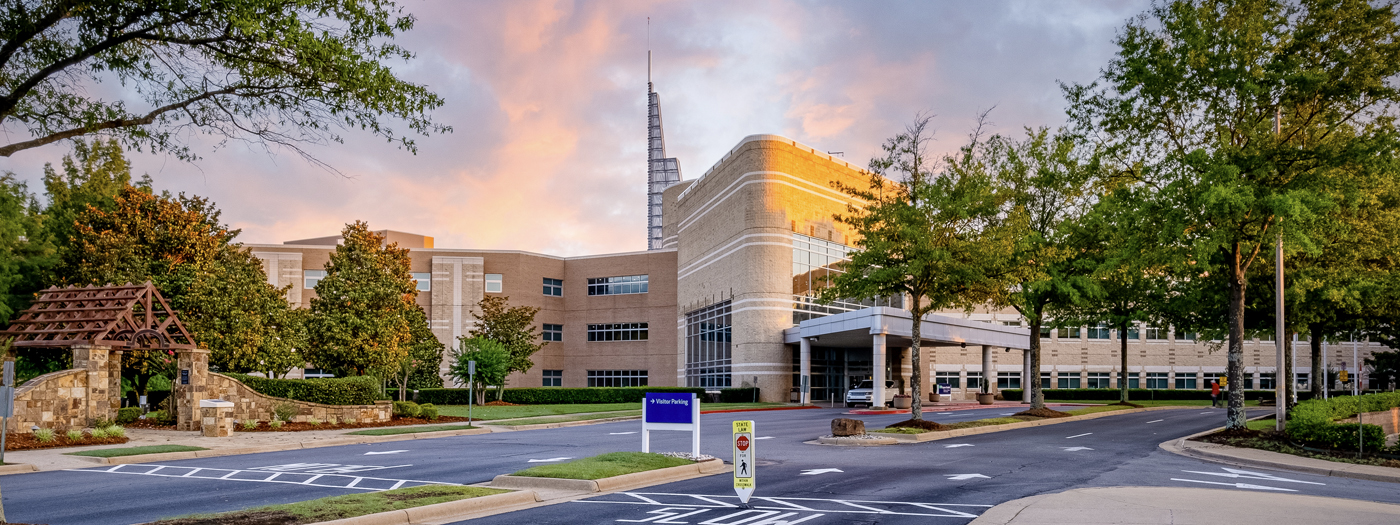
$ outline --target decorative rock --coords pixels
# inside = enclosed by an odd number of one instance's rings
[[[831,431],[833,436],[839,437],[865,435],[866,431],[862,420],[843,418],[837,418],[832,420],[831,425]]]

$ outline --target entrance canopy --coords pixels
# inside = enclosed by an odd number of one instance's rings
[[[784,343],[797,344],[804,338],[817,338],[811,345],[825,347],[868,347],[871,343],[871,336],[885,334],[888,346],[909,347],[912,342],[912,315],[907,310],[885,307],[873,307],[802,321],[799,326],[784,330]],[[962,344],[1025,350],[1029,348],[1030,329],[930,314],[924,316],[921,328],[921,346],[954,346]]]
[[[0,331],[0,338],[13,337],[15,346],[32,347],[71,347],[77,345],[105,346],[120,350],[151,348],[188,350],[196,348],[193,339],[152,283],[148,281],[143,284],[50,288],[43,290],[31,306],[14,319],[6,331]]]

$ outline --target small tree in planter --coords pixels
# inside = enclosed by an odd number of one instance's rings
[[[478,405],[484,398],[483,392],[486,385],[499,385],[503,389],[506,378],[510,371],[511,355],[500,342],[479,337],[461,338],[459,347],[454,350],[454,362],[450,369],[450,374],[461,384],[472,383]],[[468,361],[476,361],[475,375],[469,374]]]

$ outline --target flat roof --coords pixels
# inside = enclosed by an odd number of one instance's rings
[[[819,337],[812,345],[818,347],[870,347],[873,343],[871,335],[886,334],[886,345],[895,347],[912,345],[912,314],[906,310],[886,307],[873,307],[801,321],[799,326],[784,330],[784,343],[797,344],[803,338]],[[921,346],[937,346],[972,345],[1025,350],[1029,348],[1030,329],[932,314],[925,314],[921,326]]]

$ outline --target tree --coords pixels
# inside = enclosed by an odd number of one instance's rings
[[[821,292],[822,301],[905,296],[912,319],[912,420],[922,420],[920,385],[924,368],[921,362],[921,319],[929,312],[956,306],[970,309],[995,297],[1006,274],[1013,238],[1000,212],[1006,198],[995,191],[993,177],[986,171],[981,154],[982,145],[977,132],[958,155],[945,157],[946,168],[936,176],[926,150],[928,117],[920,114],[906,130],[883,144],[884,157],[872,159],[867,189],[834,182],[837,188],[865,204],[848,206],[848,214],[835,216],[837,221],[851,226],[856,234],[856,248]]]
[[[269,377],[282,377],[292,368],[306,365],[306,358],[300,351],[307,347],[306,312],[287,303],[285,287],[280,289],[269,284],[258,260],[244,249],[228,255],[238,262],[216,265],[216,270],[198,275],[180,302],[183,306],[181,313],[187,327],[201,346],[210,350],[210,365],[221,371],[244,373],[260,372]]]
[[[327,275],[315,285],[316,297],[311,300],[308,328],[310,343],[306,353],[307,361],[352,375],[361,375],[394,367],[408,356],[413,339],[413,325],[410,321],[410,311],[415,308],[416,288],[409,272],[410,262],[407,249],[398,248],[397,243],[386,245],[383,236],[369,230],[366,223],[358,221],[343,228],[343,243],[337,246],[325,267]]]
[[[1400,72],[1400,30],[1393,4],[1373,6],[1363,0],[1320,0],[1229,2],[1222,0],[1182,0],[1152,6],[1146,14],[1129,22],[1116,40],[1119,50],[1095,84],[1064,86],[1075,123],[1141,168],[1142,179],[1152,190],[1143,206],[1158,227],[1148,233],[1171,264],[1175,279],[1184,286],[1208,273],[1227,280],[1228,382],[1242,385],[1246,294],[1250,268],[1281,234],[1292,250],[1312,248],[1315,229],[1337,194],[1354,190],[1353,180],[1372,171],[1377,159],[1394,156],[1397,132],[1392,111],[1400,95],[1391,80]],[[1230,389],[1226,427],[1245,429],[1243,388]]]
[[[523,306],[509,307],[509,296],[486,296],[477,305],[481,312],[472,312],[477,320],[476,327],[469,331],[470,336],[492,340],[501,343],[511,356],[509,373],[524,373],[533,367],[531,356],[549,343],[540,341],[536,331],[535,317],[540,308]]]
[[[407,390],[414,388],[430,388],[443,386],[439,371],[445,346],[432,333],[427,321],[425,313],[420,306],[407,312],[413,336],[406,357],[398,363],[396,367],[388,371],[398,385],[399,401],[407,400]]]
[[[1371,357],[1365,359],[1366,365],[1372,368],[1368,376],[1369,385],[1370,389],[1389,390],[1393,391],[1393,385],[1400,383],[1400,350],[1373,352]]]
[[[509,374],[512,358],[505,345],[497,341],[480,337],[460,337],[459,346],[453,350],[454,360],[450,368],[450,375],[455,378],[458,384],[471,384],[479,405],[484,399],[484,386],[489,385],[498,386],[498,399]],[[470,374],[469,365],[471,361],[475,361],[475,374]]]
[[[343,141],[336,127],[365,129],[414,152],[414,143],[381,119],[399,120],[420,135],[451,130],[435,123],[425,114],[443,101],[424,87],[400,80],[384,62],[412,59],[412,53],[390,42],[397,34],[411,29],[415,20],[391,0],[166,0],[146,2],[97,2],[89,0],[19,0],[0,12],[0,125],[31,136],[0,146],[0,156],[90,134],[117,136],[127,147],[172,153],[183,159],[197,158],[183,141],[194,130],[228,139],[291,147],[304,142]],[[90,95],[92,85],[116,80],[139,96],[140,100],[106,100]]]
[[[28,301],[20,293],[26,263],[46,250],[38,244],[39,238],[32,244],[29,239],[37,236],[40,223],[31,205],[33,198],[29,193],[25,184],[16,180],[13,173],[0,174],[0,325],[8,323],[12,316],[27,306]]]

